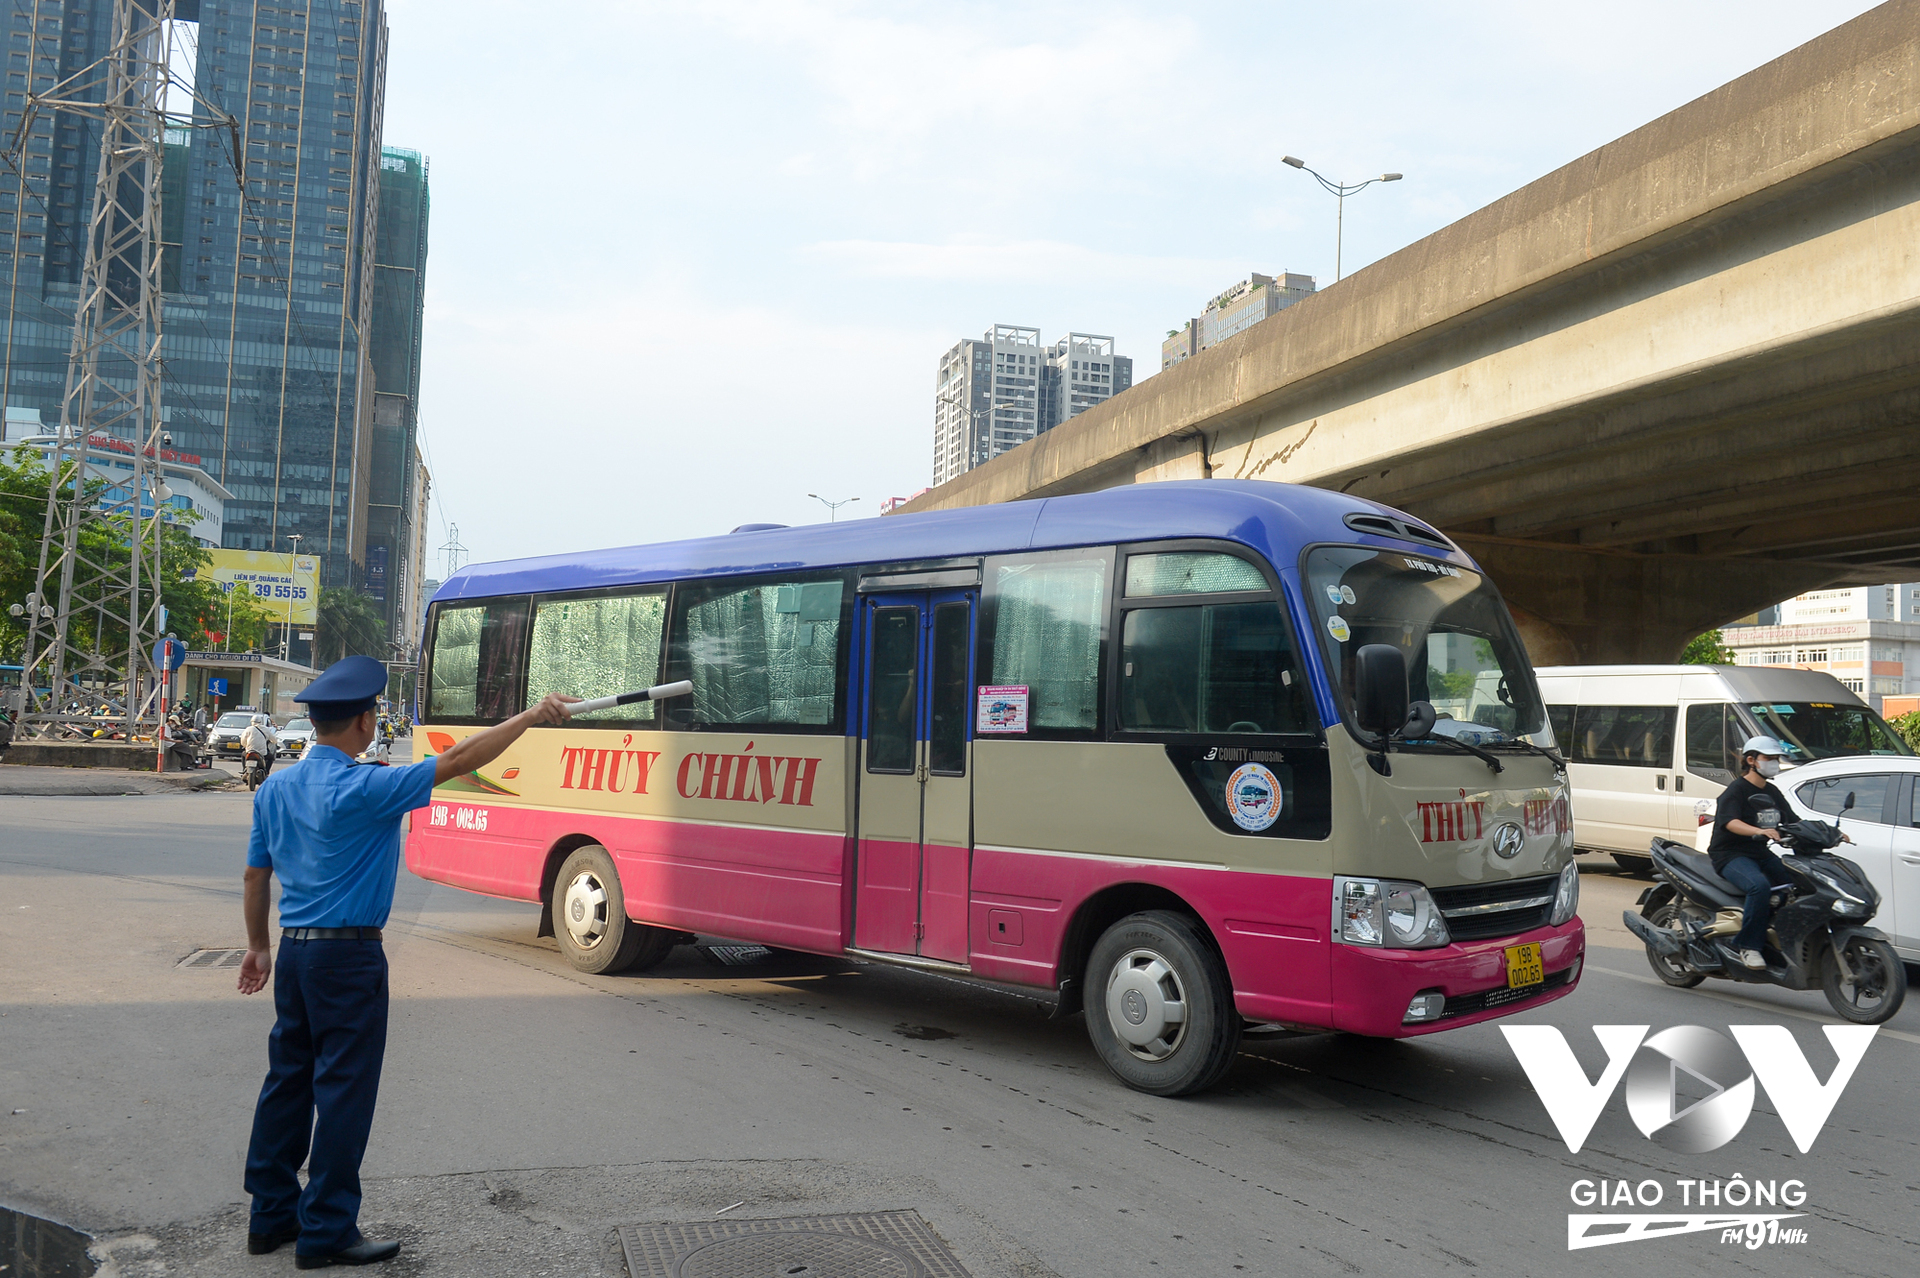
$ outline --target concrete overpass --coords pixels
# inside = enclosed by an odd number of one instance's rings
[[[1920,577],[1920,145],[1920,0],[1895,0],[1600,149],[905,506],[910,511],[1039,497],[1161,479],[1241,476],[1307,483],[1368,496],[1431,520],[1483,561],[1509,598],[1539,662],[1669,661],[1693,635],[1805,589]]]

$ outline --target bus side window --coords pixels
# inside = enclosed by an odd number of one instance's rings
[[[1581,706],[1576,710],[1571,758],[1577,762],[1664,769],[1672,765],[1677,708],[1669,706]]]
[[[727,726],[839,731],[844,722],[845,692],[841,642],[851,595],[843,576],[822,580],[755,582],[684,583],[676,591],[670,627],[669,680],[689,679],[694,685],[692,696],[667,706],[669,727]]]
[[[990,647],[989,676],[976,683],[1028,687],[1030,697],[1030,730],[1088,736],[1099,728],[1100,676],[1112,552],[1074,551],[990,560],[986,576],[988,621],[981,636]]]
[[[1549,705],[1547,709],[1555,741],[1563,757],[1571,757],[1573,746],[1574,722],[1574,707],[1570,705]]]
[[[1305,684],[1279,604],[1269,601],[1176,607],[1135,608],[1123,612],[1120,666],[1120,728],[1135,731],[1224,733],[1311,733],[1319,726],[1305,698]]]
[[[1688,771],[1709,779],[1730,781],[1732,773],[1730,753],[1726,739],[1728,706],[1723,703],[1708,703],[1689,706],[1686,712],[1686,765]]]
[[[528,618],[528,600],[521,596],[464,606],[437,606],[429,663],[428,721],[496,723],[518,712],[521,707],[521,668]]]
[[[666,603],[664,591],[641,594],[540,601],[534,607],[529,656],[528,697],[532,701],[552,691],[588,698],[641,690],[660,683],[661,645]],[[613,707],[581,717],[582,722],[651,725],[657,721],[657,703],[645,701],[626,707]]]

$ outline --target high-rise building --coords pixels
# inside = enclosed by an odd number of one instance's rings
[[[1071,333],[1046,349],[1042,389],[1042,430],[1050,430],[1132,385],[1132,358],[1115,355],[1113,337]]]
[[[1806,668],[1828,672],[1879,709],[1884,698],[1920,695],[1920,583],[1896,583],[1861,587],[1847,587],[1809,592],[1785,601],[1757,615],[1753,623],[1736,623],[1722,629],[1722,643],[1734,651],[1736,664]]]
[[[417,659],[421,632],[419,622],[431,593],[427,591],[428,552],[427,533],[429,525],[431,478],[416,446],[414,458],[408,550],[404,586],[401,596],[404,606],[396,615],[396,626],[400,632],[396,637],[403,644],[402,651],[408,660]]]
[[[1170,332],[1162,347],[1162,368],[1168,368],[1215,344],[1242,331],[1316,292],[1314,277],[1283,272],[1272,278],[1255,272],[1211,300],[1200,316],[1190,319],[1182,329]]]
[[[301,534],[300,551],[320,557],[323,584],[363,586],[367,578],[365,519],[372,473],[374,248],[387,39],[383,0],[176,0],[176,17],[196,46],[195,92],[237,119],[243,154],[233,155],[234,135],[196,105],[192,127],[167,130],[161,216],[163,256],[163,417],[179,451],[195,455],[228,492],[222,541],[229,548],[290,551],[289,534]],[[0,180],[0,277],[9,298],[4,404],[39,409],[47,423],[58,422],[97,161],[98,122],[63,113],[37,117],[22,168]],[[112,0],[23,0],[0,17],[15,53],[0,114],[0,132],[12,136],[29,91],[40,93],[100,55],[108,38]]]
[[[1038,328],[995,323],[980,339],[964,339],[942,355],[937,369],[934,427],[934,484],[941,484],[1031,439],[1132,385],[1132,360],[1113,354],[1113,338],[1074,333],[1045,348]]]
[[[383,609],[391,642],[411,643],[412,596],[423,573],[416,542],[424,549],[424,533],[416,537],[417,504],[412,490],[424,482],[417,473],[417,412],[430,203],[427,162],[418,152],[387,147],[382,150],[378,172],[379,208],[375,239],[371,350],[373,409],[366,500],[359,559],[365,568],[363,590]]]

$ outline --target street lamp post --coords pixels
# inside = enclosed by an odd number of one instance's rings
[[[831,501],[815,493],[809,493],[808,496],[820,501],[830,509],[830,522],[837,523],[837,510],[842,506],[859,501],[858,495],[837,501]]]
[[[1345,184],[1332,181],[1305,165],[1303,161],[1293,156],[1282,156],[1282,163],[1306,172],[1315,178],[1323,188],[1337,197],[1336,282],[1341,278],[1343,242],[1344,199],[1376,182],[1393,182],[1402,180],[1403,174],[1396,172],[1385,173],[1358,183]]]

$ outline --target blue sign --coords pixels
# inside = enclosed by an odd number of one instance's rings
[[[180,668],[187,656],[186,644],[177,639],[163,639],[154,646],[152,657],[155,667],[169,673]]]
[[[224,697],[228,690],[228,681],[224,678],[209,678],[207,686],[209,695],[216,697]]]

